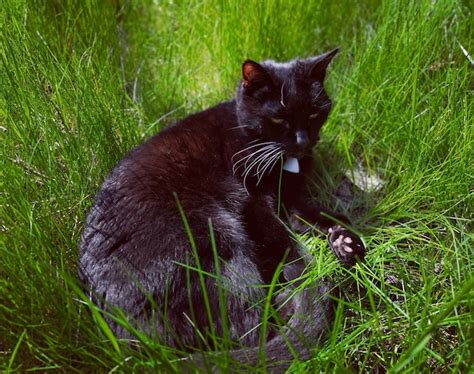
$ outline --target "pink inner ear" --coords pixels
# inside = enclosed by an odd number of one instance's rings
[[[247,63],[245,63],[243,69],[243,76],[246,81],[250,81],[252,80],[258,75],[257,68],[253,63],[249,62]]]

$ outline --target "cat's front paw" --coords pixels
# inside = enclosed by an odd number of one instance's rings
[[[350,266],[355,264],[357,259],[362,260],[364,259],[366,250],[363,241],[356,235],[350,231],[339,225],[336,225],[329,228],[328,233],[328,238],[329,244],[335,254],[341,261]]]

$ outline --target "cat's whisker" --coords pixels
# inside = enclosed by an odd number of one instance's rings
[[[244,177],[243,184],[245,189],[246,190],[248,195],[247,184],[247,178],[252,170],[254,166],[259,165],[260,161],[266,159],[264,160],[268,159],[264,156],[266,156],[265,154],[263,155],[258,156],[256,160],[254,160],[244,172],[242,176]]]
[[[266,163],[264,168],[263,169],[261,174],[257,181],[256,185],[258,186],[265,174],[265,173],[271,165],[271,167],[268,173],[269,174],[270,174],[277,160],[282,156],[283,153],[280,148],[277,153],[272,156]]]
[[[256,138],[258,139],[255,139],[251,141],[250,140],[247,144],[246,142],[247,146],[248,144],[252,144],[256,142],[261,140],[261,138]]]
[[[266,155],[264,154],[260,154],[262,155],[258,155],[254,161],[247,167],[244,170],[243,175],[242,173],[243,179],[243,183],[244,187],[248,194],[248,191],[246,187],[246,180],[254,166],[258,164],[258,162]]]
[[[279,152],[283,152],[283,148],[282,144],[278,143],[276,143],[276,146],[275,151]],[[273,158],[274,154],[273,150],[269,155],[269,159],[272,158]]]
[[[257,154],[261,153],[261,152],[266,150],[268,146],[266,146],[266,147],[253,152],[245,156],[233,163],[232,169],[235,176],[236,171],[245,164],[246,166],[247,164],[247,163],[251,158]]]
[[[228,130],[231,130],[243,128],[247,128],[250,126],[244,125],[240,125],[242,126],[237,126],[229,128]]]
[[[316,101],[319,97],[323,91],[324,89],[325,88],[321,87],[313,99],[313,101]]]
[[[249,160],[255,155],[261,152],[266,150],[270,147],[274,147],[274,145],[270,144],[272,145],[267,145],[262,148],[255,151],[243,157],[235,162],[233,162],[233,157],[231,160],[233,163],[233,174],[235,174],[235,172],[243,165],[237,166],[241,163],[245,162],[246,168],[247,164],[248,159]],[[275,142],[271,142],[269,143],[273,143]]]
[[[261,167],[266,165],[268,160],[272,158],[275,154],[281,151],[281,148],[277,146],[277,147],[273,149],[266,153],[266,158],[260,162],[259,166],[257,168],[257,172],[256,170],[257,175],[259,175],[261,171]]]
[[[255,144],[252,144],[252,145],[241,150],[235,153],[234,155],[237,155],[254,147],[266,145],[273,144],[275,144],[276,143],[272,141],[268,141],[266,142],[259,143]],[[252,141],[247,144],[250,144],[256,141]]]
[[[246,186],[246,180],[248,173],[246,173],[243,180],[243,184],[244,188],[246,191],[248,195],[250,195]]]
[[[244,165],[244,161],[251,157],[253,153],[252,153],[240,159],[234,163],[233,162],[232,169],[234,175],[235,175],[237,170],[243,166]]]
[[[247,160],[244,165],[244,171],[242,175],[242,176],[245,174],[247,176],[253,168],[255,166],[257,166],[260,161],[264,158],[265,158],[265,153],[262,153],[255,157],[255,158],[248,166],[248,162],[250,159]]]
[[[284,81],[281,87],[281,95],[280,104],[283,106],[281,107],[286,107],[286,105],[284,103],[284,88],[286,81]]]
[[[276,153],[274,152],[279,152],[279,147],[277,147],[265,153],[265,157],[264,157],[260,159],[255,171],[253,174],[253,176],[255,176],[260,179],[260,178],[262,167],[264,167],[269,159]]]
[[[267,173],[269,174],[271,173],[274,167],[278,162],[278,160],[282,160],[283,156],[283,152],[281,152],[279,156],[280,157],[276,157],[275,160],[270,168],[269,172]]]
[[[327,103],[319,107],[319,109],[326,109],[326,108],[331,106],[333,104],[330,102]]]
[[[274,148],[276,146],[272,145],[270,145],[263,148],[258,151],[255,152],[251,155],[253,156],[259,153],[264,153],[261,155],[265,155],[265,152]],[[248,162],[252,159],[250,158],[249,157],[245,163],[245,168],[247,168]],[[259,156],[261,156],[260,154]]]
[[[258,177],[257,186],[266,172],[262,170],[267,168],[279,158],[281,153],[282,153],[280,144],[273,142],[273,144],[267,146],[252,153],[250,157],[246,157],[246,161],[242,164],[236,167],[237,171],[243,164],[244,170],[242,174],[244,187],[247,192],[246,181],[252,170],[256,167],[256,171],[253,175]],[[243,160],[238,160],[236,164]]]
[[[231,159],[231,161],[238,155],[255,147],[262,146],[270,144],[274,144],[276,142],[264,142],[262,143],[254,144],[235,153],[234,154]]]
[[[269,168],[274,165],[277,160],[281,157],[282,153],[283,152],[279,151],[270,158],[266,163],[259,178],[258,179],[256,185],[258,186],[262,180],[265,175],[269,175],[271,172],[272,168]],[[267,174],[267,170],[269,171]]]
[[[246,187],[245,182],[243,185],[245,191],[248,196],[250,195],[250,194],[247,188]]]
[[[241,167],[245,164],[245,169],[247,166],[247,164],[250,159],[255,155],[265,151],[271,146],[265,146],[264,148],[260,149],[259,149],[244,157],[243,157],[234,163],[233,164],[233,173],[235,176],[235,172]]]

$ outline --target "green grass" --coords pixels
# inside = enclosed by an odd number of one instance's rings
[[[365,371],[386,368],[394,372],[467,371],[472,358],[474,293],[472,216],[473,210],[473,67],[461,50],[461,45],[474,56],[472,3],[468,1],[312,1],[158,1],[37,1],[3,0],[1,7],[0,125],[2,157],[0,284],[0,363],[3,371],[49,370],[102,372],[114,371],[172,370],[167,362],[174,354],[144,337],[140,349],[133,349],[115,338],[98,311],[91,312],[77,285],[78,242],[94,195],[112,166],[130,149],[173,120],[233,96],[244,58],[282,60],[313,55],[340,45],[341,51],[328,76],[328,86],[336,103],[318,148],[319,172],[315,177],[315,198],[329,206],[340,207],[334,193],[345,171],[360,163],[379,174],[386,183],[381,191],[366,193],[357,190],[353,206],[348,209],[370,246],[366,263],[352,270],[344,270],[330,253],[323,239],[306,238],[315,258],[310,279],[334,272],[346,286],[345,313],[339,313],[329,343],[315,352],[312,362],[294,364],[293,370],[338,370]]]

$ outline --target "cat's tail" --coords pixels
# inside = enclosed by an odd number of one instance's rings
[[[213,353],[211,357],[206,353],[191,355],[186,360],[193,372],[200,369],[204,372],[223,372],[227,373],[254,372],[258,367],[269,373],[284,373],[294,360],[305,361],[311,358],[315,348],[323,343],[327,336],[327,332],[331,328],[334,315],[334,303],[330,296],[332,287],[328,284],[306,288],[294,295],[289,300],[292,315],[287,323],[276,336],[271,339],[262,347],[234,350],[235,351]]]

